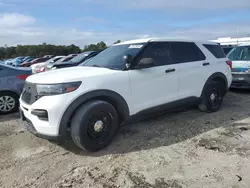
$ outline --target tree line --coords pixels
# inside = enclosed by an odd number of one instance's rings
[[[0,47],[0,59],[4,59],[13,58],[20,56],[43,57],[41,56],[48,55],[65,55],[78,53],[86,51],[104,50],[107,46],[105,42],[102,41],[96,44],[85,45],[83,50],[78,46],[74,45],[74,44],[66,46],[67,45],[55,45],[43,43],[44,44],[34,45],[24,45],[10,46],[10,47],[6,45],[4,47]],[[121,42],[120,40],[119,40],[115,42],[115,44]]]

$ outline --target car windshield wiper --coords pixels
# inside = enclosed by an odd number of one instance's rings
[[[91,66],[94,67],[98,67],[105,68],[105,67],[98,65],[94,64],[94,65]]]
[[[91,67],[95,67],[102,68],[111,69],[107,67],[94,64],[95,65],[86,65],[88,64],[82,66]]]

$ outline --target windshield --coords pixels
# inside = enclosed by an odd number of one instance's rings
[[[83,66],[89,62],[92,58],[94,58],[94,55],[93,57],[92,57],[91,57],[80,64],[77,66]]]
[[[63,57],[56,57],[58,58],[49,59],[51,60],[47,61],[47,64],[54,64],[61,60]]]
[[[250,61],[250,46],[239,46],[235,48],[230,51],[227,57],[232,61]]]
[[[58,65],[56,64],[61,64],[67,62],[76,56],[72,56],[70,57],[66,57],[61,59],[55,62],[57,63],[54,64]]]
[[[119,70],[123,70],[124,68],[123,56],[127,55],[128,54],[132,55],[133,59],[136,56],[145,45],[146,43],[138,43],[136,44],[132,44],[116,45],[109,47],[105,50],[100,53],[96,56],[89,60],[84,66],[90,66],[103,67],[111,69]]]
[[[72,64],[79,63],[83,61],[90,53],[88,52],[84,53],[82,53],[76,56],[68,62],[66,63]]]

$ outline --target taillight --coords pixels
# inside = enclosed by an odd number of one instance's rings
[[[42,68],[36,68],[35,71],[37,73],[44,72],[45,71],[45,67],[40,67]]]
[[[45,67],[41,67],[39,70],[40,72],[44,72],[45,71]]]
[[[226,62],[231,69],[232,69],[232,62],[230,61],[226,61]]]
[[[26,80],[29,75],[20,75],[15,77],[17,77],[17,78],[22,80]]]

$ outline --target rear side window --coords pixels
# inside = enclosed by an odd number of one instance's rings
[[[226,56],[223,50],[220,45],[207,44],[203,44],[203,46],[207,48],[216,58],[225,58]]]
[[[181,63],[197,61],[201,61],[206,59],[205,55],[203,53],[198,47],[195,43],[191,42],[169,42],[171,50],[171,55],[173,63]]]

